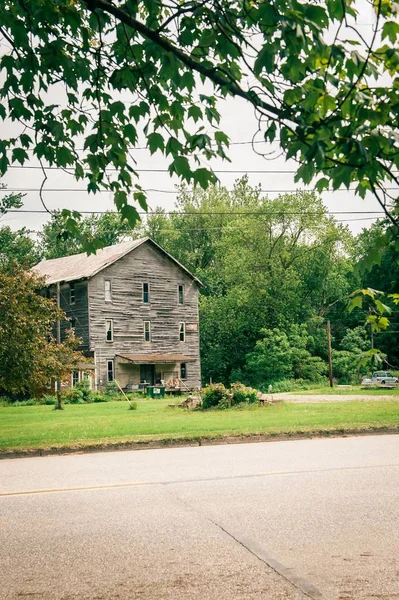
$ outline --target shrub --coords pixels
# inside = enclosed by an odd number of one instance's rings
[[[105,389],[105,395],[109,396],[113,396],[120,395],[120,391],[118,386],[115,381],[111,381],[113,382],[108,382]]]
[[[130,402],[129,406],[129,410],[137,410],[138,405],[137,402]]]
[[[37,405],[37,401],[34,399],[30,398],[26,400],[17,400],[9,402],[4,402],[4,398],[3,396],[3,401],[5,406],[15,407],[32,406]]]
[[[96,392],[91,394],[91,401],[94,403],[98,403],[107,402],[111,400],[110,396]]]
[[[57,400],[56,396],[52,395],[44,395],[41,400],[42,404],[49,405],[55,405],[57,404]]]
[[[231,385],[231,393],[232,397],[231,404],[236,405],[246,403],[252,404],[257,402],[258,398],[258,393],[256,389],[246,386],[240,383],[235,383]]]
[[[202,407],[205,409],[218,406],[223,400],[225,405],[228,400],[227,391],[223,384],[211,384],[203,390],[202,397]]]
[[[292,380],[280,380],[282,381],[274,382],[272,385],[272,393],[280,393],[289,392],[293,390],[294,386],[294,384]],[[262,387],[262,391],[267,392],[269,391],[269,385],[265,383]]]
[[[78,389],[75,386],[73,389],[67,390],[63,392],[63,400],[64,404],[82,404],[84,403],[83,396],[82,392]]]
[[[92,393],[90,389],[90,383],[88,379],[83,379],[83,380],[77,383],[74,387],[74,389],[80,391],[82,395],[82,398],[84,402],[89,402],[91,401]]]

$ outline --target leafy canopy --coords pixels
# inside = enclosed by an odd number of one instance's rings
[[[137,218],[137,204],[146,209],[146,198],[129,152],[144,140],[151,153],[160,152],[169,159],[169,171],[184,181],[206,188],[216,177],[201,161],[217,156],[225,158],[230,140],[219,128],[218,102],[227,96],[242,97],[254,107],[259,119],[259,135],[269,141],[278,140],[287,158],[295,158],[299,164],[295,180],[308,184],[318,175],[317,190],[353,185],[361,197],[371,190],[388,215],[393,233],[397,234],[397,197],[393,195],[389,210],[389,182],[398,184],[399,142],[397,131],[399,104],[398,4],[392,0],[374,0],[375,26],[370,41],[357,26],[358,17],[355,0],[259,0],[184,0],[172,3],[160,0],[26,0],[19,2],[4,0],[0,7],[0,34],[7,49],[0,60],[0,119],[19,122],[15,136],[0,135],[0,177],[12,163],[24,165],[31,151],[44,167],[53,165],[71,169],[77,179],[86,181],[88,191],[112,190],[115,203],[123,218],[133,224]],[[73,233],[77,215],[65,211],[67,226]]]

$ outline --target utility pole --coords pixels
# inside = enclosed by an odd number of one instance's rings
[[[333,388],[333,380],[332,359],[331,338],[331,329],[330,322],[328,319],[327,323],[327,327],[328,347],[328,355],[329,369],[329,373],[330,387]]]
[[[62,410],[61,386],[61,381],[59,377],[56,382],[57,390],[57,402],[56,409]],[[57,316],[56,331],[56,340],[57,344],[61,344],[61,323],[59,315]],[[57,309],[60,310],[60,282],[57,282],[56,287],[56,297]]]

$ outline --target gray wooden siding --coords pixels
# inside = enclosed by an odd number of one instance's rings
[[[76,322],[75,327],[75,332],[76,336],[82,339],[82,343],[78,349],[81,350],[89,350],[89,329],[88,306],[88,285],[87,281],[75,281],[75,304],[70,305],[70,284],[61,284],[60,289],[60,299],[61,309],[65,312],[68,319],[75,318]],[[71,326],[71,320],[64,320],[61,324],[61,339],[65,340],[66,332]],[[52,286],[51,292],[55,294],[55,286]]]
[[[200,375],[198,293],[198,285],[181,269],[172,261],[151,245],[151,242],[147,242],[105,269],[91,279],[88,287],[90,322],[90,349],[94,351],[97,370],[97,384],[105,384],[107,360],[114,359],[117,354],[153,353],[168,353],[181,354],[192,358],[194,362],[187,362],[187,386],[199,389],[201,379]],[[114,342],[107,342],[105,338],[105,319],[113,319]],[[179,342],[179,322],[196,325],[196,331],[186,328],[186,342]],[[104,279],[110,279],[112,283],[112,302],[105,302]],[[143,323],[148,319],[151,323],[151,342],[144,342]],[[150,303],[144,304],[142,298],[142,285],[146,281],[150,286]],[[178,284],[185,284],[185,301],[183,305],[178,304]],[[162,364],[156,370],[162,371]]]

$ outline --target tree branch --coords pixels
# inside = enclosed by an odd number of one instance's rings
[[[122,10],[106,0],[83,0],[88,9],[92,11],[99,9],[112,15],[121,22],[133,29],[165,50],[178,58],[181,62],[194,71],[199,73],[211,81],[216,85],[228,90],[234,96],[238,96],[248,101],[256,107],[264,109],[279,119],[289,119],[295,123],[294,119],[284,111],[277,109],[273,106],[261,100],[256,96],[244,90],[236,83],[230,81],[218,73],[215,68],[209,68],[193,59],[166,39],[143,23],[130,16]]]

